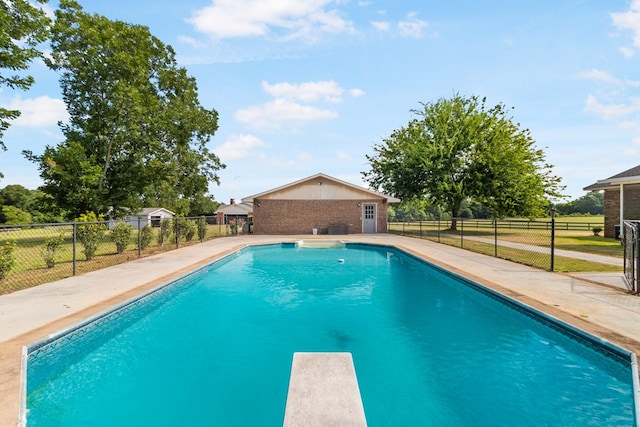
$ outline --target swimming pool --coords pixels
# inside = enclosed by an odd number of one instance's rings
[[[329,249],[309,249],[287,244],[250,248],[198,271],[72,333],[29,349],[27,401],[29,425],[282,425],[292,353],[296,351],[351,351],[369,425],[634,425],[631,366],[627,352],[578,335],[578,331],[560,329],[541,317],[455,276],[389,247],[355,244]]]

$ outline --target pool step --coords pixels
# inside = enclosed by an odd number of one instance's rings
[[[302,426],[321,426],[362,427],[367,425],[351,353],[341,352],[322,353],[298,352],[293,355],[292,366],[283,427]]]
[[[300,240],[296,243],[297,247],[304,248],[304,247],[313,248],[344,248],[345,246],[344,242],[340,240],[325,240],[327,239],[319,240],[310,239],[306,240]]]

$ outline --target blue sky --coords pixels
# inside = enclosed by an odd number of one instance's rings
[[[211,184],[210,193],[220,202],[249,196],[321,172],[362,186],[361,172],[368,169],[365,154],[372,154],[372,146],[413,118],[410,111],[425,103],[456,94],[486,97],[489,105],[501,103],[513,108],[513,119],[531,132],[572,199],[584,195],[582,188],[640,163],[640,0],[493,0],[403,1],[353,0],[108,0],[79,0],[85,11],[114,19],[148,26],[153,34],[175,49],[180,64],[198,81],[201,105],[219,111],[219,129],[211,141],[211,148],[228,167],[220,172],[221,185]],[[17,184],[35,189],[41,183],[36,166],[21,156],[23,148],[40,154],[46,145],[55,145],[63,139],[56,122],[67,119],[56,74],[37,61],[29,71],[38,81],[27,93],[0,88],[0,105],[24,111],[4,135],[7,151],[0,154],[0,169],[5,176],[0,185]],[[58,5],[54,0],[46,6],[51,11]]]

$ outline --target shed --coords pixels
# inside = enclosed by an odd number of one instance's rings
[[[253,203],[253,230],[255,234],[338,234],[361,233],[387,233],[387,209],[389,203],[400,203],[399,199],[343,181],[324,174],[318,174],[242,199],[243,203]]]
[[[137,213],[125,216],[120,220],[130,224],[135,229],[141,228],[147,225],[154,227],[159,227],[163,219],[167,218],[171,218],[175,216],[175,213],[165,208],[144,208]],[[109,227],[111,230],[118,221],[112,219],[109,223]]]
[[[624,220],[636,220],[640,219],[640,165],[639,165],[605,179],[599,180],[595,183],[588,186],[584,187],[584,191],[604,191],[604,219],[605,223],[604,232],[604,237],[619,238],[619,234],[623,227]]]

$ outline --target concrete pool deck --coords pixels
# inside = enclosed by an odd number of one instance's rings
[[[631,295],[618,285],[622,278],[622,273],[570,275],[542,271],[500,259],[420,239],[385,234],[375,235],[314,236],[245,236],[221,238],[39,286],[0,296],[0,426],[10,426],[19,424],[21,354],[22,348],[156,287],[211,261],[249,245],[316,239],[369,243],[394,246],[420,257],[613,343],[640,354],[640,296]]]

